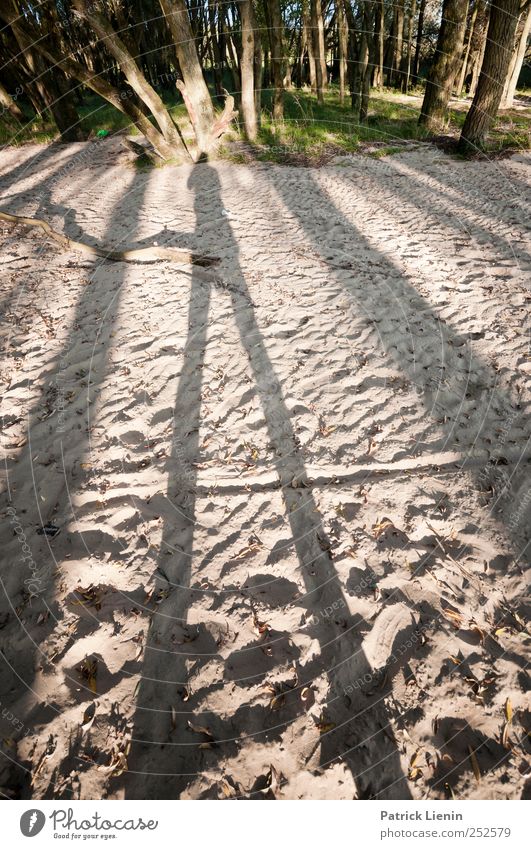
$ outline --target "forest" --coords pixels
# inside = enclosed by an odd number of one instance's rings
[[[241,134],[252,144],[258,138],[264,111],[274,121],[340,123],[347,109],[350,128],[371,122],[371,101],[384,91],[420,95],[411,133],[423,138],[443,133],[449,124],[451,99],[465,97],[469,102],[459,131],[458,150],[468,154],[483,149],[499,110],[511,110],[518,81],[527,64],[531,11],[529,0],[501,0],[496,5],[484,0],[400,0],[395,3],[378,0],[283,3],[279,0],[191,3],[161,0],[115,0],[33,3],[4,0],[0,14],[2,20],[0,92],[4,138],[23,137],[34,116],[50,115],[62,141],[81,141],[96,127],[104,104],[109,104],[147,139],[154,153],[163,160],[196,160],[212,151],[234,119]],[[327,101],[340,108],[312,119],[312,104],[322,108]],[[311,92],[311,96],[293,112],[297,91]],[[516,142],[521,144],[529,128],[525,122]],[[187,115],[172,110],[183,103]],[[97,95],[99,102],[90,101],[89,94]],[[378,133],[377,112],[373,125]]]

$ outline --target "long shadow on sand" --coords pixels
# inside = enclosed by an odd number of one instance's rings
[[[179,798],[202,771],[219,772],[221,761],[237,752],[244,738],[251,735],[258,743],[277,738],[280,731],[302,709],[293,707],[283,716],[260,706],[242,706],[233,717],[222,717],[212,712],[198,715],[196,696],[189,686],[190,664],[195,658],[193,647],[174,650],[176,636],[186,626],[188,610],[201,591],[193,587],[194,538],[196,530],[197,474],[188,473],[185,487],[179,469],[184,444],[188,456],[198,456],[201,393],[211,298],[210,284],[196,275],[192,284],[187,338],[184,349],[184,363],[178,386],[173,424],[174,472],[168,480],[167,498],[174,510],[164,525],[158,573],[166,577],[159,587],[167,596],[153,614],[146,642],[144,667],[138,693],[129,770],[123,777],[126,798]],[[331,604],[349,610],[334,567],[311,488],[291,488],[291,481],[305,479],[305,470],[288,411],[254,313],[251,297],[237,259],[237,247],[229,222],[224,218],[220,184],[217,172],[206,163],[194,167],[188,184],[193,190],[197,232],[215,218],[220,221],[217,236],[220,252],[232,249],[233,260],[227,272],[227,287],[243,350],[248,359],[274,451],[276,469],[306,595],[303,603],[309,617]],[[351,686],[372,673],[352,621],[339,625],[330,618],[309,628],[308,633],[319,641],[320,655],[313,665],[313,675],[328,674],[330,730],[315,738],[320,744],[320,762],[323,768],[337,760],[345,763],[354,777],[359,797],[411,798],[380,690],[375,697]],[[237,674],[264,666],[264,642],[245,647],[245,660]],[[272,664],[289,661],[289,635],[270,635]],[[200,745],[188,724],[190,720],[209,728],[215,740],[215,746]],[[226,667],[226,679],[217,683],[216,688],[228,687],[231,676]],[[252,786],[242,790],[252,794]]]

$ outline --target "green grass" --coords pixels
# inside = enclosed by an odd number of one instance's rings
[[[218,155],[236,162],[246,162],[254,158],[266,161],[302,164],[319,164],[337,154],[362,153],[379,157],[391,154],[402,148],[405,142],[425,141],[430,138],[424,129],[417,126],[422,94],[421,89],[406,98],[395,90],[372,91],[367,122],[361,125],[352,115],[349,96],[341,105],[337,87],[332,86],[326,95],[324,104],[320,105],[308,90],[291,90],[286,93],[284,121],[274,122],[271,116],[271,93],[264,94],[261,126],[256,144],[243,144],[239,126],[235,123],[225,138]],[[531,147],[531,108],[523,110],[509,110],[499,115],[488,140],[486,152],[491,154]],[[89,94],[78,109],[81,127],[87,137],[95,137],[101,129],[113,133],[127,129],[132,134],[138,133],[126,117],[96,95]],[[0,144],[23,144],[29,142],[50,142],[59,138],[55,126],[47,116],[28,117],[24,127],[3,116],[0,120]],[[463,104],[452,104],[447,128],[443,135],[450,149],[453,138],[458,139],[466,114]],[[186,137],[192,137],[184,103],[177,101],[177,93],[165,97],[168,108]]]

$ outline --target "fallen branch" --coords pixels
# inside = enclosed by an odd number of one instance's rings
[[[210,266],[219,262],[219,258],[197,254],[185,249],[170,247],[152,246],[144,248],[127,249],[123,251],[116,251],[101,247],[92,246],[72,239],[54,230],[46,221],[37,218],[17,216],[0,210],[0,219],[25,226],[40,228],[48,236],[64,248],[79,251],[92,257],[100,257],[111,261],[122,262],[153,262],[157,260],[163,260],[183,264],[192,264],[204,267]]]

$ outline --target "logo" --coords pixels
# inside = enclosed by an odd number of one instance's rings
[[[41,811],[37,809],[30,809],[21,816],[20,823],[20,828],[23,835],[27,837],[33,837],[40,833],[45,824],[46,820],[45,814]]]

